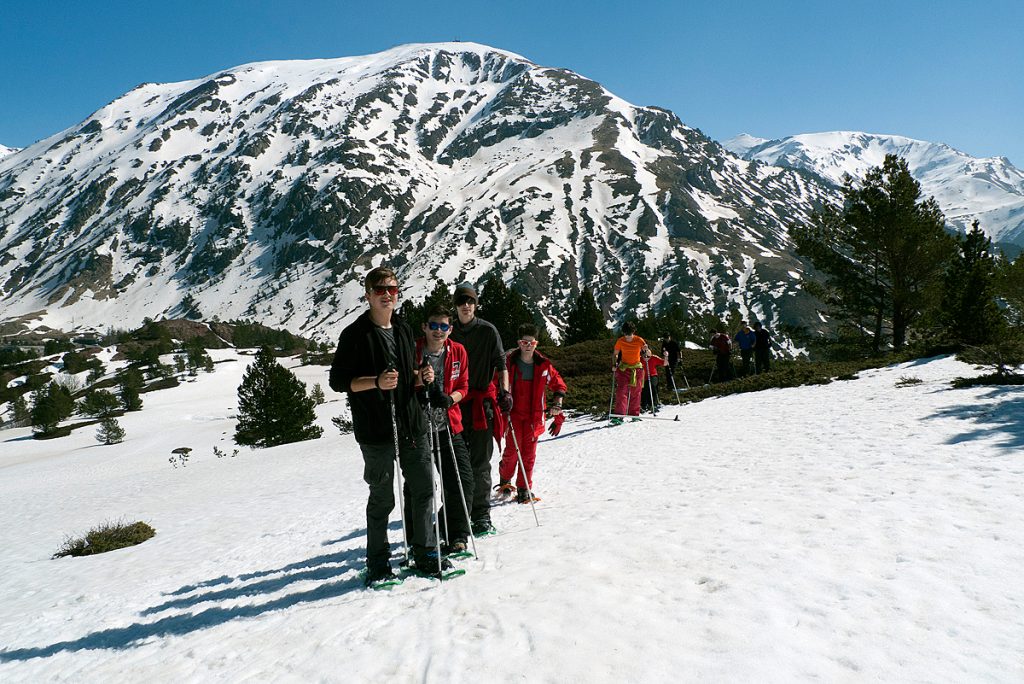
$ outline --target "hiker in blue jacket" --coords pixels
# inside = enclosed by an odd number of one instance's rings
[[[745,376],[751,374],[751,363],[753,358],[756,339],[756,333],[751,329],[746,320],[741,322],[741,329],[734,335],[734,340],[739,348],[742,362],[741,371],[741,376]]]

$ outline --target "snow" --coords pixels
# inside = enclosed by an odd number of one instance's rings
[[[99,446],[88,429],[59,440],[34,441],[25,428],[2,432],[0,564],[0,677],[2,681],[517,681],[938,681],[1020,681],[1024,674],[1024,591],[1018,577],[1024,554],[1023,388],[950,389],[949,378],[974,371],[946,357],[863,372],[857,380],[718,398],[661,412],[680,421],[650,421],[613,428],[581,419],[568,421],[560,438],[542,438],[536,476],[539,528],[527,508],[513,504],[493,509],[500,535],[477,540],[480,558],[461,562],[469,574],[445,585],[413,579],[389,593],[363,591],[356,575],[363,562],[365,488],[357,445],[329,423],[343,405],[327,387],[325,367],[296,368],[303,381],[323,383],[330,401],[317,411],[326,435],[319,440],[215,458],[213,445],[231,453],[236,386],[250,357],[213,350],[217,370],[170,390],[146,394],[144,410],[120,419],[129,437],[120,445]],[[140,546],[92,557],[49,560],[64,536],[116,518],[149,521],[158,534]],[[170,451],[182,445],[195,449],[187,467],[171,468]],[[895,387],[907,375],[922,383]],[[391,538],[402,535],[395,516]]]

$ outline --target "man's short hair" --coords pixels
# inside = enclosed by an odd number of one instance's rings
[[[390,279],[394,279],[397,284],[398,280],[396,273],[390,267],[384,266],[379,266],[368,272],[364,279],[364,289],[369,290],[375,286],[379,285]]]
[[[446,318],[451,319],[452,315],[450,311],[442,305],[438,304],[433,306],[427,314],[427,320],[434,318]]]
[[[525,323],[520,325],[518,329],[518,333],[520,337],[528,336],[532,337],[536,339],[538,334],[538,330],[536,325],[529,323]]]
[[[632,334],[636,332],[636,326],[630,321],[626,321],[623,325],[621,329],[624,335]]]

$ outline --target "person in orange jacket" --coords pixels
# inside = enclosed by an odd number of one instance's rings
[[[499,468],[499,483],[496,488],[498,499],[508,499],[515,492],[518,503],[529,503],[531,495],[535,501],[532,477],[538,438],[544,431],[545,417],[555,416],[550,429],[552,435],[557,435],[564,420],[561,409],[567,386],[549,359],[537,352],[537,327],[531,324],[524,324],[519,327],[518,348],[507,355],[506,360],[510,388],[513,398],[509,430],[515,433],[507,436]],[[517,471],[518,461],[516,450],[517,444],[522,458],[522,468]],[[553,394],[552,403],[548,406],[545,399],[549,389]],[[513,475],[517,476],[515,490],[512,484]]]
[[[645,386],[645,378],[644,365],[641,359],[642,351],[647,343],[643,338],[635,334],[636,329],[633,323],[628,321],[622,325],[622,336],[616,341],[613,352],[613,364],[612,369],[615,379],[614,413],[617,417],[612,422],[620,422],[623,415],[639,416],[641,396]]]

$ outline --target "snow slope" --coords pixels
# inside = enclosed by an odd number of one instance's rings
[[[15,153],[20,150],[17,148],[13,148],[7,147],[3,145],[0,145],[0,159],[1,159],[7,156]]]
[[[540,528],[526,507],[511,504],[493,510],[501,535],[477,541],[480,559],[463,561],[467,576],[443,585],[412,579],[391,593],[363,591],[356,575],[363,562],[365,488],[357,446],[328,422],[343,404],[333,400],[318,409],[325,438],[215,459],[214,444],[230,451],[236,385],[248,359],[214,351],[218,371],[172,390],[145,395],[145,410],[122,419],[129,438],[122,445],[98,446],[88,430],[55,441],[31,441],[25,428],[0,433],[0,606],[0,682],[283,681],[491,682],[752,681],[1021,681],[1024,676],[1024,589],[1018,578],[1024,561],[1023,388],[949,389],[948,380],[971,369],[947,357],[865,372],[858,380],[715,399],[663,411],[681,421],[650,421],[613,428],[587,421],[569,421],[561,437],[541,440],[536,477]],[[113,518],[149,520],[158,535],[140,546],[94,557],[49,560],[64,536]],[[170,451],[181,445],[196,449],[187,468],[171,468]],[[324,382],[326,368],[296,369],[306,382]],[[901,389],[894,384],[905,375],[924,381]]]
[[[769,164],[811,171],[841,185],[844,173],[860,179],[870,167],[881,166],[887,153],[906,158],[911,172],[920,183],[924,196],[934,196],[949,223],[961,230],[967,230],[975,219],[993,240],[1024,245],[1024,171],[1015,167],[1004,157],[976,158],[946,145],[899,136],[843,131],[835,131],[790,136],[776,140],[763,140],[744,134],[725,142],[724,146],[746,159],[757,160]]]

